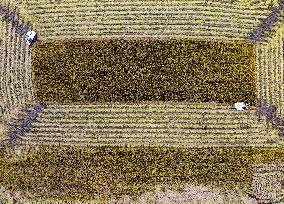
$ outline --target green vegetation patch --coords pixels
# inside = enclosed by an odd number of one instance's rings
[[[229,189],[238,186],[247,191],[250,187],[252,180],[252,169],[251,164],[258,162],[283,162],[284,149],[270,148],[202,148],[198,149],[160,148],[153,148],[107,147],[83,149],[77,148],[69,148],[63,149],[45,147],[36,151],[31,149],[26,158],[24,157],[12,160],[7,158],[3,152],[1,152],[0,159],[0,177],[1,185],[8,189],[13,189],[17,191],[29,192],[39,198],[93,199],[99,197],[104,200],[111,197],[117,198],[125,194],[135,197],[143,193],[154,189],[155,185],[163,185],[181,187],[186,183],[192,181],[205,184],[219,186]]]
[[[74,40],[69,40],[37,43],[34,48],[32,63],[33,69],[33,80],[36,88],[35,92],[39,101],[44,102],[128,102],[151,101],[160,101],[221,102],[244,101],[253,105],[256,99],[256,86],[255,53],[253,45],[243,42],[193,41],[186,39],[113,39],[85,40]]]

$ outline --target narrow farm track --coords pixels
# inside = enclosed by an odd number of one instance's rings
[[[6,22],[11,23],[12,27],[16,30],[16,33],[20,35],[24,35],[27,31],[31,29],[32,25],[31,26],[31,22],[36,23],[36,19],[31,16],[32,15],[27,15],[27,13],[23,7],[21,8],[19,8],[17,2],[16,2],[13,0],[2,0],[0,3],[0,15],[3,15],[3,18]]]
[[[139,103],[141,104],[108,103],[88,105],[48,105],[33,124],[29,132],[23,136],[21,141],[22,145],[66,145],[89,146],[101,146],[105,145],[122,146],[128,145],[133,146],[176,146],[180,147],[233,146],[272,146],[267,143],[266,127],[264,118],[258,118],[255,109],[240,112],[235,110],[229,104],[218,104],[202,103],[198,104],[190,103],[172,103],[168,102],[160,103],[156,102],[148,103]]]
[[[209,2],[199,1],[144,1],[138,0],[132,1],[128,0],[120,1],[97,1],[93,0],[73,1],[24,0],[20,1],[16,1],[19,8],[23,8],[27,14],[34,17],[37,21],[35,28],[42,40],[48,40],[70,38],[123,37],[159,37],[192,38],[234,40],[245,40],[257,25],[268,16],[270,11],[267,9],[267,5],[260,6],[252,6],[240,5],[210,1]]]

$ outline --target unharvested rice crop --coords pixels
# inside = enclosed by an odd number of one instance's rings
[[[245,101],[253,105],[256,99],[255,72],[255,53],[253,45],[244,42],[194,41],[183,39],[127,39],[74,40],[43,42],[36,44],[33,55],[33,80],[36,88],[35,93],[40,102],[102,102],[175,101],[206,102],[212,101],[219,102]]]
[[[134,198],[146,192],[154,190],[154,186],[161,185],[173,186],[177,189],[183,189],[185,183],[193,181],[199,184],[209,185],[222,187],[229,190],[239,186],[243,192],[249,193],[252,180],[252,163],[283,162],[283,149],[271,148],[204,148],[189,149],[167,148],[114,148],[108,147],[80,149],[82,148],[55,148],[47,147],[36,150],[32,149],[27,151],[26,156],[16,156],[13,160],[10,155],[4,152],[0,152],[0,177],[1,185],[7,189],[11,189],[32,195],[36,198],[85,199],[89,200],[93,198],[108,199],[110,198],[117,199],[123,195],[128,195]]]

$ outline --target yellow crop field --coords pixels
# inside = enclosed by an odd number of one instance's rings
[[[198,184],[197,191],[207,192],[217,203],[256,203],[262,200],[269,202],[283,201],[284,169],[272,172],[271,168],[255,173],[254,164],[284,162],[283,85],[283,5],[278,0],[220,0],[216,1],[190,0],[119,0],[3,0],[0,4],[0,91],[0,203],[26,203],[37,200],[41,203],[49,200],[80,201],[91,200],[95,203],[123,203],[144,204],[138,198],[151,192],[158,186],[166,191],[151,194],[149,203],[165,203],[161,197],[172,203],[174,193],[164,189],[173,188],[181,194],[179,199],[193,198],[181,192],[189,184]],[[242,193],[234,195],[239,201],[222,200],[219,193],[206,191],[204,185],[227,191],[237,189]],[[38,39],[31,47],[26,44],[24,35],[30,29],[37,33]],[[237,111],[234,106],[235,101],[249,104],[247,110]],[[187,188],[193,193],[197,189]]]
[[[253,190],[250,188],[252,180],[252,166],[254,163],[275,162],[283,162],[283,149],[277,148],[202,148],[198,149],[162,148],[113,148],[109,147],[101,148],[49,148],[31,149],[21,156],[14,156],[1,152],[0,163],[0,178],[4,187],[7,189],[23,192],[24,195],[37,195],[33,199],[42,198],[63,198],[87,200],[99,198],[106,200],[113,198],[118,198],[124,195],[128,195],[134,198],[145,192],[152,190],[155,185],[167,185],[181,188],[187,181],[196,182],[200,184],[209,184],[215,186],[221,186],[227,189],[233,189],[238,186],[243,192],[249,193]]]

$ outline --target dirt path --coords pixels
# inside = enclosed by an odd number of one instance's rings
[[[31,23],[29,22],[26,24],[22,23],[19,19],[19,13],[16,9],[10,10],[9,7],[0,4],[0,15],[3,15],[3,19],[8,22],[11,23],[13,28],[15,28],[17,34],[23,35],[24,34],[31,28]]]

